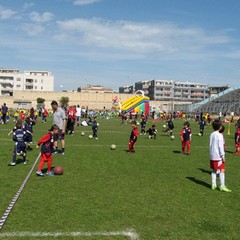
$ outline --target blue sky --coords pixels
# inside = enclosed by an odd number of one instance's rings
[[[16,0],[0,0],[0,68],[16,68],[21,71],[28,70],[49,70],[55,75],[55,90],[69,90],[89,84],[98,84],[118,90],[118,86],[131,85],[138,81],[157,79],[163,79],[204,83],[211,85],[222,85],[239,86],[240,80],[240,0],[234,0],[82,0],[34,0],[30,1]]]

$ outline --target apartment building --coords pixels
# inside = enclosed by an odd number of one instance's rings
[[[135,91],[135,90],[134,86],[121,86],[123,87],[119,87],[119,93],[129,94],[133,94]]]
[[[19,90],[23,91],[27,90],[32,91],[54,91],[54,76],[48,71],[27,71],[21,72],[17,69],[6,69],[0,68],[0,96],[12,96],[14,90]]]
[[[165,101],[170,100],[182,102],[198,102],[204,100],[204,99],[209,97],[210,92],[209,88],[207,84],[193,83],[186,81],[188,82],[182,82],[170,80],[149,80],[151,81],[147,81],[137,82],[135,85],[135,90],[143,90],[146,96],[149,96],[151,100],[160,101],[160,100]]]

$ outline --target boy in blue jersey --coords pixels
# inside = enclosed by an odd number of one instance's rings
[[[9,166],[14,166],[16,165],[17,155],[21,155],[22,156],[22,160],[25,165],[27,163],[26,158],[26,152],[27,154],[26,147],[26,142],[25,144],[26,137],[26,133],[23,129],[21,121],[18,121],[16,124],[16,129],[13,133],[13,141],[15,142],[13,152],[13,159]]]

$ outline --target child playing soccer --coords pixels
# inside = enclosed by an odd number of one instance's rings
[[[217,173],[220,172],[219,174],[220,178],[220,191],[227,192],[231,192],[231,190],[226,187],[225,184],[225,160],[224,141],[223,136],[224,135],[219,132],[220,131],[222,126],[222,122],[218,119],[217,119],[213,121],[212,126],[214,130],[214,131],[210,136],[210,166],[212,170],[211,176],[212,182],[212,190],[218,189],[217,188],[217,182],[216,184]]]
[[[128,152],[131,153],[135,153],[134,146],[135,142],[136,143],[138,135],[139,135],[138,129],[136,125],[136,121],[132,121],[131,126],[132,126],[132,130],[130,136],[130,140],[128,144],[129,148]]]
[[[98,138],[97,134],[98,128],[97,118],[95,115],[94,120],[92,124],[93,138],[93,139],[98,140]]]
[[[168,125],[166,129],[162,131],[166,133],[169,132],[171,137],[173,134],[174,125],[172,120],[173,119],[169,118],[167,120],[167,125]]]
[[[25,132],[22,127],[22,123],[21,121],[17,121],[16,126],[13,130],[13,141],[15,142],[14,146],[13,155],[13,159],[9,166],[14,166],[16,165],[17,155],[22,155],[23,160],[22,160],[25,165],[27,163],[26,158],[26,151],[25,136]]]
[[[38,169],[36,173],[39,176],[44,176],[44,174],[42,172],[42,168],[46,161],[48,163],[48,167],[46,175],[50,176],[54,176],[54,174],[51,170],[52,162],[52,153],[54,149],[54,134],[58,134],[59,128],[56,124],[53,124],[48,134],[44,135],[38,142],[36,149],[39,149],[40,145],[42,145],[41,148],[41,156],[40,163],[38,167]]]
[[[144,134],[145,136],[146,132],[145,130],[146,124],[146,118],[144,114],[141,116],[141,124],[140,122],[141,128],[141,135]]]
[[[235,140],[235,144],[236,150],[234,154],[238,155],[239,153],[240,155],[240,123],[237,123],[236,125]]]
[[[200,120],[198,124],[200,129],[200,133],[203,137],[204,132],[204,128],[206,125],[205,117],[203,117],[202,120]]]
[[[149,133],[149,139],[154,139],[152,138],[156,139],[157,131],[156,126],[155,125],[151,125],[153,126],[147,130],[147,133]]]
[[[190,124],[187,120],[185,123],[184,121],[184,126],[180,133],[180,135],[182,143],[182,154],[185,154],[185,147],[186,149],[186,154],[189,155],[190,153],[190,147],[192,132],[190,126]]]
[[[35,125],[35,121],[33,120],[29,117],[28,116],[25,120],[25,123],[23,127],[26,132],[26,136],[27,148],[30,149],[31,149],[30,144],[32,143],[33,139],[33,126]]]

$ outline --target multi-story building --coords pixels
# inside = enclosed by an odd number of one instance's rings
[[[133,94],[135,90],[134,87],[135,86],[121,86],[123,87],[119,87],[119,93],[129,94]]]
[[[141,82],[136,82],[135,85],[135,91],[136,91],[140,90],[144,92],[145,96],[149,96],[149,89],[151,85],[151,81],[139,81]]]
[[[54,91],[54,76],[48,71],[27,71],[21,72],[17,69],[5,69],[1,68],[0,71],[0,96],[3,95],[12,96],[14,90],[21,90],[26,91],[24,90],[37,91]]]
[[[204,99],[209,97],[209,88],[207,84],[192,83],[187,81],[188,82],[182,82],[170,80],[151,80],[150,82],[149,80],[148,96],[149,96],[151,100],[156,100],[154,101],[162,100],[166,101],[167,100],[172,100],[182,102],[198,102],[204,100]]]

